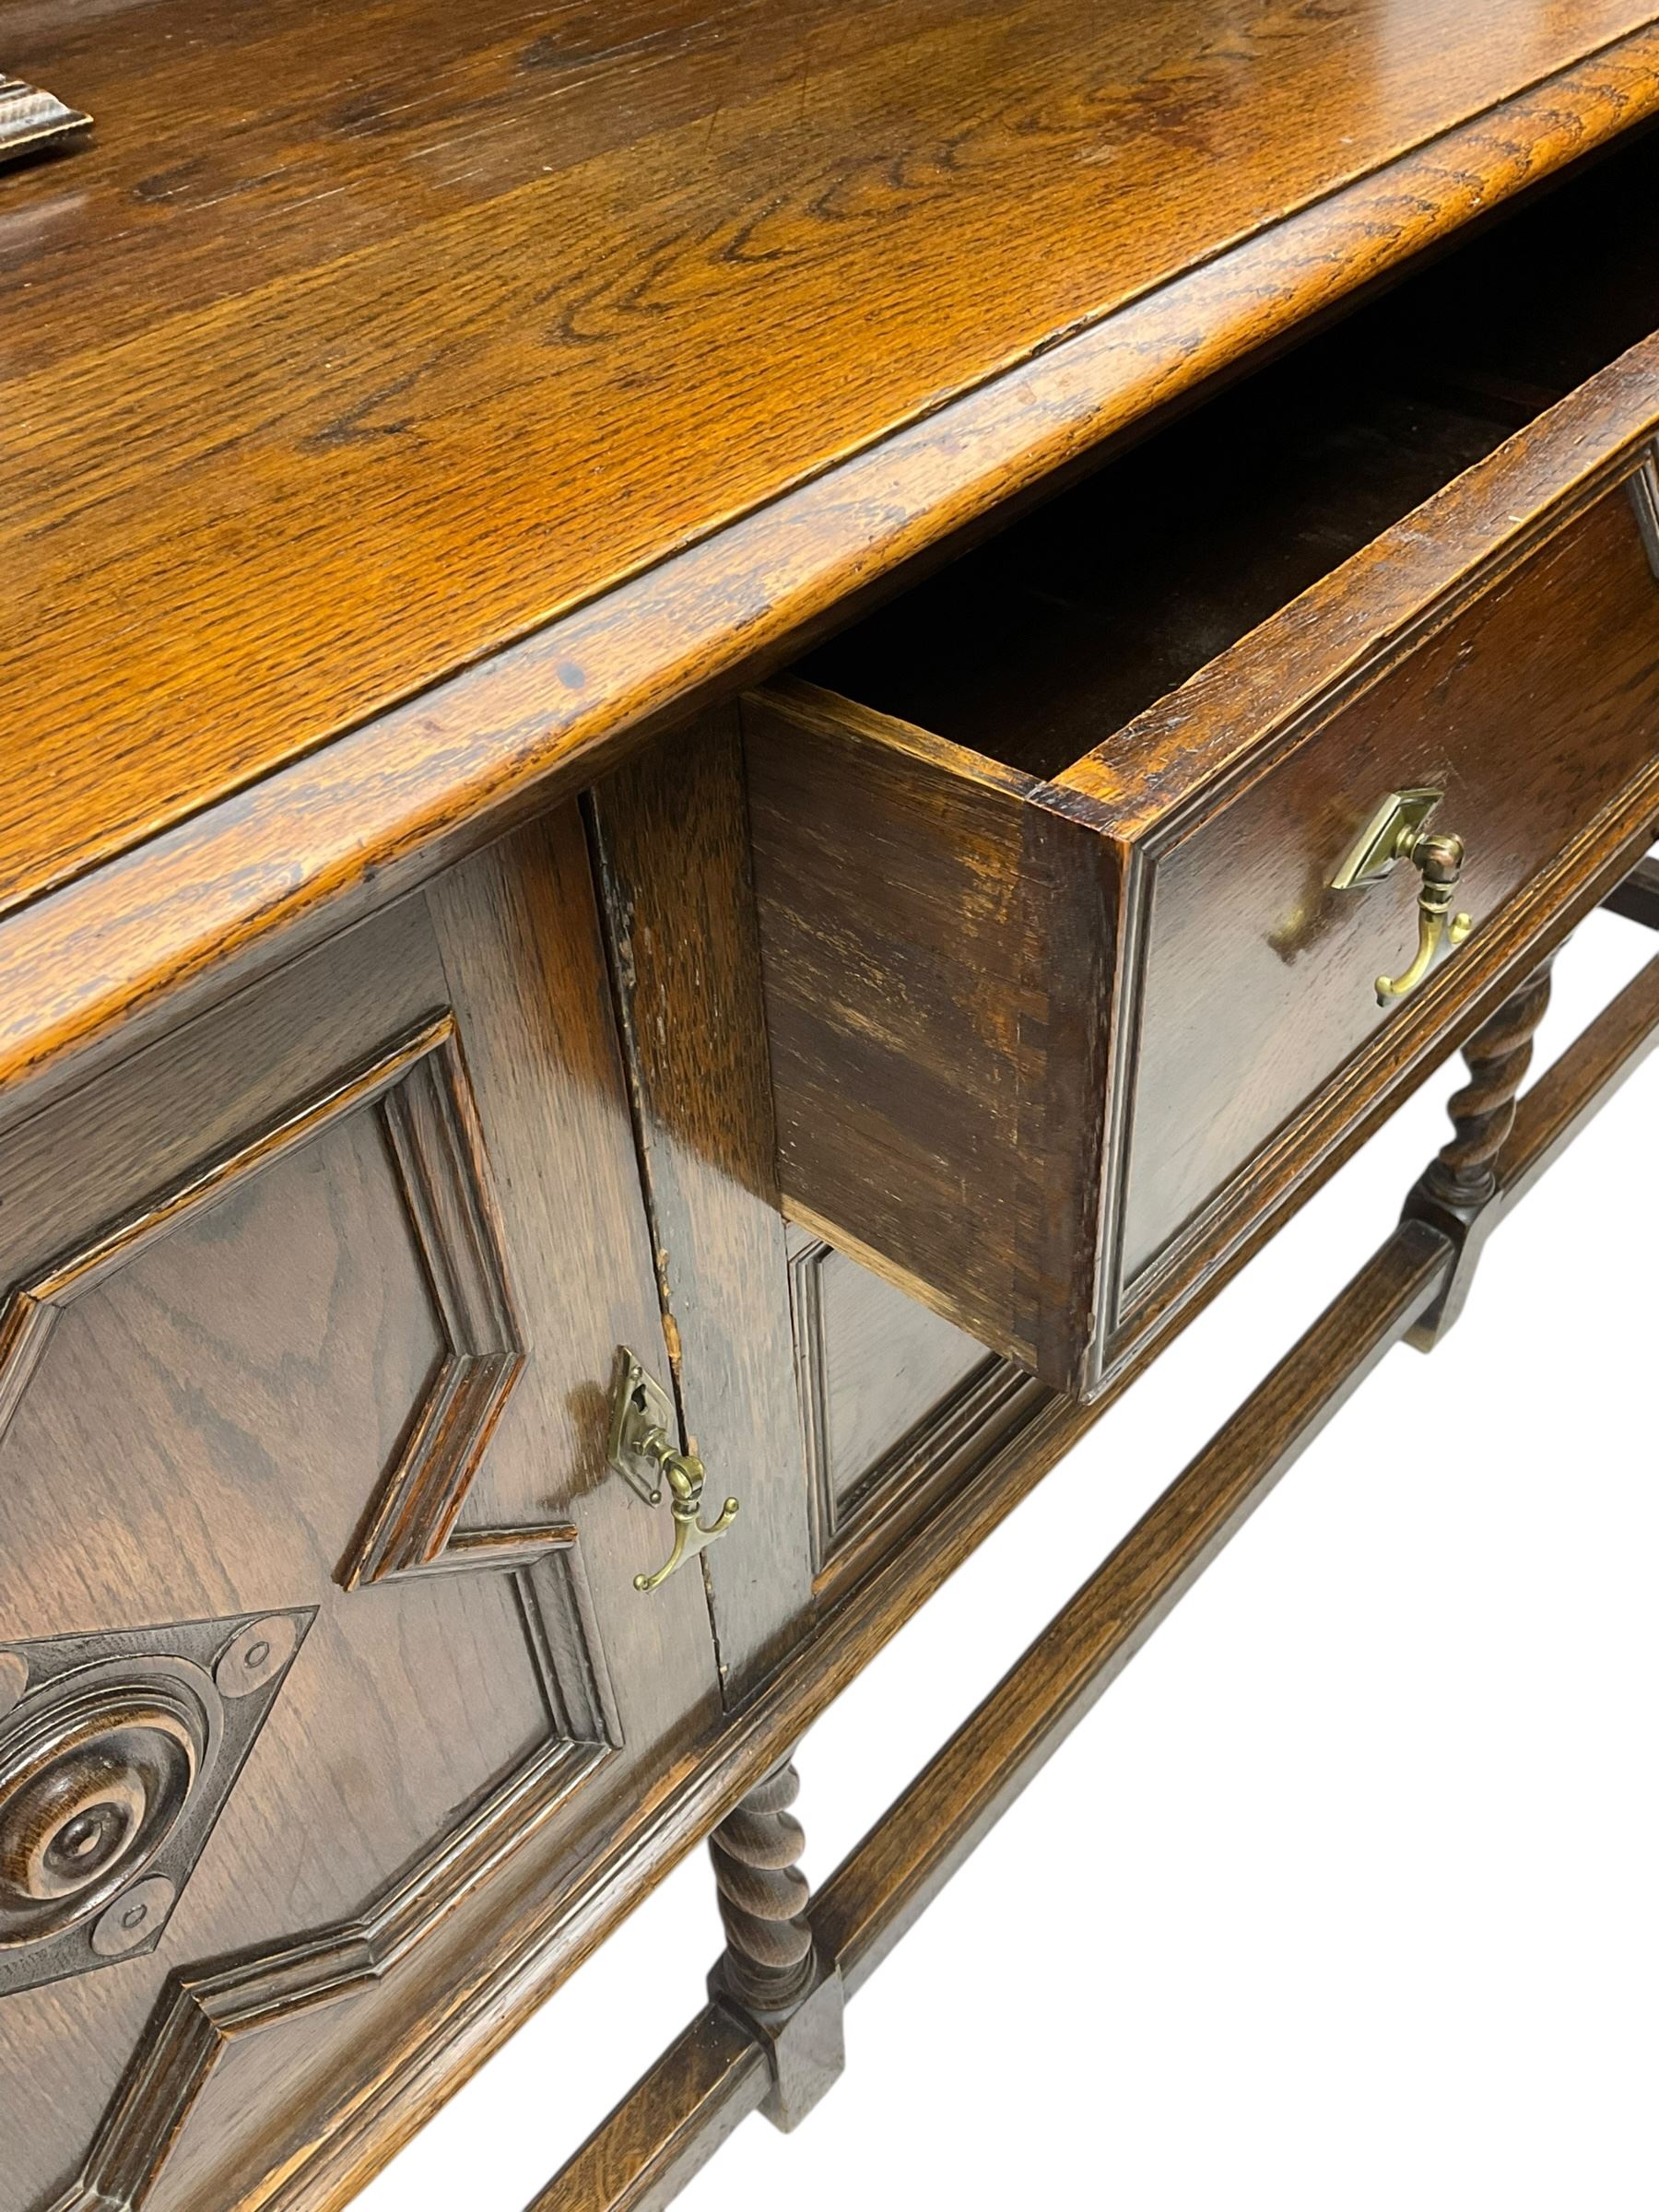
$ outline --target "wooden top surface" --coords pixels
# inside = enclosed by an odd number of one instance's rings
[[[1632,0],[0,0],[0,64],[96,116],[90,143],[0,174],[1,914],[156,840],[157,865],[102,898],[103,1013],[204,958],[208,935],[319,898],[568,764],[597,765],[603,741],[771,644],[863,579],[1499,198],[1659,108],[1659,29]],[[8,979],[0,945],[0,1072],[91,1021]],[[197,900],[203,870],[238,872],[246,895]],[[144,908],[143,948],[111,949],[113,922]],[[74,942],[67,908],[28,957]],[[201,823],[199,854],[159,833]]]

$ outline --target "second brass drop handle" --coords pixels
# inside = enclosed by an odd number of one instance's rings
[[[1410,994],[1427,975],[1444,937],[1453,947],[1462,945],[1474,927],[1468,912],[1459,912],[1448,919],[1465,855],[1463,841],[1455,835],[1419,833],[1405,855],[1419,869],[1421,879],[1418,899],[1419,932],[1418,950],[1410,965],[1397,977],[1378,976],[1375,986],[1379,1005]]]
[[[649,1594],[728,1529],[739,1512],[738,1500],[728,1496],[715,1520],[705,1524],[700,1517],[707,1470],[694,1450],[681,1451],[671,1442],[672,1401],[629,1349],[620,1346],[612,1393],[609,1461],[648,1504],[660,1504],[664,1484],[667,1487],[674,1533],[670,1554],[660,1569],[634,1576],[635,1590]]]
[[[1418,939],[1415,958],[1398,976],[1377,976],[1374,986],[1378,1004],[1383,1006],[1411,994],[1424,981],[1443,942],[1453,947],[1463,945],[1474,927],[1469,913],[1451,913],[1465,859],[1464,840],[1452,833],[1429,831],[1426,823],[1444,795],[1439,790],[1423,787],[1390,794],[1381,802],[1332,881],[1333,890],[1349,890],[1378,882],[1404,860],[1417,868],[1421,879],[1418,895]]]
[[[705,1524],[699,1518],[705,1478],[703,1464],[695,1454],[666,1449],[659,1463],[670,1491],[670,1509],[674,1525],[673,1544],[666,1562],[653,1572],[636,1574],[633,1586],[641,1593],[650,1593],[668,1579],[688,1558],[694,1557],[729,1527],[739,1511],[738,1500],[728,1496],[714,1522]]]

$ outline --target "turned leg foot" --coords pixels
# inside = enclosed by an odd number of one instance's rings
[[[839,1974],[819,1960],[806,1915],[811,1890],[796,1862],[805,1842],[802,1828],[789,1809],[799,1791],[798,1775],[787,1759],[750,1791],[709,1839],[727,1947],[710,1975],[710,1995],[739,2014],[767,2046],[774,2080],[763,2111],[784,2132],[795,2127],[839,2077],[844,2064],[842,1989]]]

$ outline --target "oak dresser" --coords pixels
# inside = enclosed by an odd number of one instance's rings
[[[537,2201],[538,2212],[661,2206],[747,2113],[794,2126],[841,2070],[842,2009],[1049,1751],[1347,1394],[1403,1338],[1427,1350],[1455,1319],[1486,1239],[1659,1033],[1659,959],[1530,1089],[1522,1085],[1556,947],[1595,905],[1659,924],[1659,22],[1634,0],[610,0],[0,1],[0,2212],[314,2212],[352,2194],[684,1853],[709,1840],[728,1940],[701,2013]],[[1411,1089],[1462,1051],[1449,1138],[1347,1288],[816,1896],[798,1875],[792,1749],[818,1712],[1190,1318]]]

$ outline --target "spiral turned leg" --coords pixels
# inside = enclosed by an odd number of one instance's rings
[[[756,2012],[785,2008],[802,1994],[813,1977],[813,1938],[804,1916],[811,1896],[809,1887],[796,1862],[805,1841],[803,1830],[789,1809],[799,1794],[799,1777],[792,1762],[785,1762],[752,1790],[710,1837],[721,1914],[727,1939],[725,1961],[729,1992]]]
[[[1550,960],[1547,960],[1502,1006],[1463,1049],[1471,1079],[1448,1100],[1453,1134],[1429,1166],[1407,1199],[1405,1217],[1429,1222],[1451,1237],[1459,1253],[1446,1288],[1436,1304],[1410,1334],[1409,1341],[1419,1349],[1430,1349],[1460,1313],[1484,1242],[1497,1216],[1488,1211],[1498,1193],[1497,1161],[1514,1123],[1517,1099],[1532,1060],[1535,1036],[1550,1000]]]
[[[818,1957],[806,1915],[811,1890],[797,1864],[805,1834],[791,1810],[800,1785],[793,1762],[787,1759],[754,1787],[709,1839],[727,1947],[710,1977],[711,1994],[739,2013],[767,2050],[773,2086],[762,2111],[786,2132],[804,2118],[843,2069],[842,1989],[839,1974]]]
[[[1548,1006],[1551,989],[1550,966],[1547,962],[1508,1000],[1464,1049],[1471,1081],[1453,1095],[1447,1109],[1455,1132],[1426,1172],[1425,1182],[1443,1198],[1466,1204],[1485,1204],[1497,1191],[1495,1160],[1512,1126],[1518,1095],[1532,1060],[1535,1035]]]

